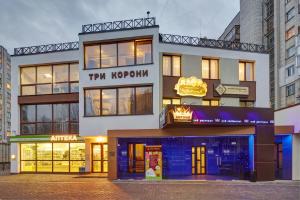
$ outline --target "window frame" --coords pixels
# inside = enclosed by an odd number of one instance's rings
[[[293,83],[286,86],[286,97],[289,97],[295,95],[296,91],[295,87],[295,83]],[[291,86],[293,90],[292,89],[292,93],[289,93],[290,89]]]
[[[134,38],[136,39],[131,39],[116,41],[106,41],[98,43],[84,44],[83,53],[84,51],[84,63],[83,70],[103,69],[122,67],[124,67],[140,65],[146,65],[153,64],[153,38]],[[130,42],[134,42],[134,63],[130,65],[119,65],[119,49],[118,51],[119,45],[117,44],[122,43],[127,43]],[[104,67],[102,67],[101,56],[101,47],[102,45],[106,45],[109,44],[116,44],[116,66]],[[137,60],[136,49],[137,43],[143,41],[143,40],[147,41],[151,41],[151,60],[149,63],[137,64]],[[99,46],[100,52],[99,51],[100,67],[98,68],[87,68],[85,56],[86,54],[86,47],[88,46]]]
[[[296,47],[294,43],[293,45],[286,49],[286,53],[285,58],[287,60],[295,56],[296,54],[296,50],[297,52]],[[289,55],[288,54],[290,53],[288,53],[291,49],[295,49],[294,50],[293,54]]]
[[[295,26],[290,27],[288,30],[285,31],[285,41],[287,41],[295,37],[296,33],[295,28]],[[293,31],[293,35],[289,37],[288,38],[288,33],[291,31]]]
[[[171,104],[165,104],[168,105],[181,105],[181,103],[182,99],[180,98],[169,98],[165,97],[167,98],[163,97],[162,102],[164,108],[163,100],[164,101],[165,100],[170,100]],[[173,104],[173,100],[179,100],[180,102],[180,104]]]
[[[238,70],[241,68],[239,68],[241,63],[244,65],[244,74],[243,78],[245,79],[241,80],[240,79],[239,77],[239,81],[246,81],[250,82],[252,81],[256,81],[255,78],[256,80],[255,73],[255,62],[249,61],[239,61]],[[247,63],[251,63],[252,65],[252,69],[253,67],[252,72],[253,80],[247,80]],[[240,73],[239,71],[238,75]]]
[[[215,107],[220,106],[220,99],[202,99],[201,106],[211,106]],[[218,103],[218,105],[212,105],[212,101],[217,101]],[[203,101],[206,101],[210,104],[208,105],[203,105]]]
[[[66,94],[79,93],[79,91],[77,92],[71,92],[71,85],[75,83],[78,83],[79,85],[79,80],[77,81],[71,81],[70,74],[71,69],[71,65],[77,64],[78,66],[78,71],[79,69],[79,63],[75,62],[70,62],[66,63],[48,64],[29,66],[23,66],[19,68],[19,76],[20,92],[19,96],[36,96],[43,95],[62,94]],[[56,65],[67,65],[68,67],[68,80],[66,81],[58,82],[54,82],[53,74],[54,72],[54,66],[58,66]],[[51,83],[38,83],[38,74],[37,72],[39,67],[47,67],[45,66],[50,66],[51,68]],[[35,83],[27,84],[22,84],[22,69],[31,68],[34,67],[35,69]],[[68,92],[64,93],[54,93],[53,89],[55,84],[62,84],[64,83],[68,84]],[[48,85],[51,84],[51,93],[43,94],[37,94],[37,87],[41,85]],[[28,95],[23,95],[23,87],[27,87],[25,86],[33,86],[35,91],[34,94]]]
[[[79,134],[79,128],[77,132],[72,132],[71,126],[74,124],[78,124],[79,126],[79,115],[78,117],[78,121],[71,120],[71,114],[70,107],[71,109],[71,104],[79,104],[78,102],[74,102],[72,103],[61,103],[43,104],[24,104],[20,105],[20,111],[21,109],[20,116],[20,135],[41,135],[37,132],[37,125],[40,124],[51,124],[51,129],[47,135],[64,134]],[[67,120],[68,125],[68,129],[67,133],[60,133],[54,132],[54,126],[58,123],[60,123],[58,121],[54,121],[54,105],[56,105],[57,104],[61,104],[68,105],[68,122]],[[51,105],[51,120],[48,122],[41,122],[37,120],[37,114],[38,116],[37,107],[39,105]],[[23,116],[22,111],[22,106],[34,106],[35,110],[35,117],[34,115],[35,120],[31,122],[22,121]],[[27,124],[32,125],[35,127],[34,134],[24,134],[22,126]]]
[[[201,75],[202,79],[217,80],[221,79],[220,78],[220,60],[216,58],[209,58],[203,57],[201,60]],[[218,77],[217,79],[213,78],[210,77],[212,77],[211,72],[212,71],[211,68],[211,62],[212,60],[216,60],[218,64],[218,73],[217,77]],[[208,73],[209,77],[208,78],[204,78],[202,72],[203,64],[202,66],[203,60],[207,60],[209,64],[208,69],[209,72]]]
[[[153,99],[153,84],[147,84],[145,85],[128,85],[112,87],[100,87],[84,88],[84,117],[100,117],[119,116],[127,116],[146,115],[153,115],[153,104],[154,106]],[[152,111],[149,113],[137,114],[137,103],[136,92],[136,88],[142,88],[144,87],[151,87],[152,91],[151,97],[152,101]],[[134,89],[134,103],[133,108],[134,112],[131,114],[119,114],[119,90],[117,89],[121,89],[124,88],[129,88]],[[103,115],[102,110],[102,90],[106,90],[107,89],[112,89],[116,90],[116,114]],[[98,90],[100,93],[100,97],[99,95],[100,101],[100,110],[99,115],[88,115],[86,111],[86,92],[89,90]]]
[[[295,7],[293,7],[289,9],[285,14],[285,23],[289,22],[291,20],[295,17],[295,13],[294,14],[294,15],[289,18],[288,17],[290,13],[291,12],[295,12],[295,11]]]
[[[163,76],[168,77],[181,77],[182,73],[182,59],[181,55],[175,55],[167,54],[163,54],[162,59],[162,72]],[[168,57],[172,58],[169,60],[171,60],[170,75],[164,75],[163,73],[164,69],[163,71],[164,66],[163,65],[163,61],[164,57]],[[174,67],[173,62],[173,57],[179,57],[180,61],[180,65],[179,69],[180,71],[178,76],[173,73],[174,72],[173,65]]]

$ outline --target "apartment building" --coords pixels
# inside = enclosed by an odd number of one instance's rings
[[[274,134],[278,141],[292,134],[290,127],[274,128],[273,112],[269,103],[269,57],[263,46],[259,45],[160,33],[154,17],[83,25],[77,42],[16,48],[12,60],[12,103],[17,106],[12,107],[12,122],[14,135],[10,137],[12,158],[11,173],[75,173],[79,171],[89,173],[107,173],[108,178],[113,179],[141,178],[158,180],[172,178],[202,178],[209,175],[218,179],[247,179],[256,174],[258,180],[274,180],[276,173],[282,174],[281,178],[291,179],[291,166],[290,151],[282,150],[278,160],[274,160]],[[279,168],[275,163],[283,163]],[[290,143],[285,144],[290,147]]]
[[[7,136],[10,136],[11,132],[11,65],[10,56],[7,51],[4,47],[0,46],[0,143],[3,142],[7,142]]]

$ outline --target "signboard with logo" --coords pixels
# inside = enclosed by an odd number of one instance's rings
[[[149,146],[146,146],[145,149],[145,178],[148,180],[162,180],[162,150],[161,145],[153,145]]]
[[[189,106],[186,106],[182,105],[180,106],[175,106],[173,112],[174,123],[175,122],[191,122],[192,120],[192,116],[193,112]]]
[[[178,95],[183,96],[187,96],[202,97],[206,95],[207,91],[207,84],[200,79],[197,78],[193,76],[188,78],[183,77],[179,78],[179,79],[174,89],[176,90]]]
[[[240,86],[234,85],[227,85],[219,84],[215,89],[216,91],[220,96],[225,95],[243,96],[248,96],[249,94],[249,87]]]

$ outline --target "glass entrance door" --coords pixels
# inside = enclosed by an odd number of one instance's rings
[[[92,144],[92,172],[103,173],[107,173],[108,171],[108,148],[107,144],[99,143],[94,143],[96,144]]]
[[[202,175],[206,174],[206,147],[204,146],[198,146],[196,147],[192,147],[192,175]]]
[[[144,173],[145,171],[145,151],[144,144],[128,144],[128,169],[129,173]]]

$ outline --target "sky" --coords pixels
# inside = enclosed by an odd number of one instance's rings
[[[239,0],[0,0],[0,45],[5,47],[11,55],[13,53],[13,49],[18,47],[76,41],[78,40],[78,34],[81,30],[82,25],[87,24],[138,18],[147,16],[146,12],[150,10],[150,16],[156,17],[157,23],[160,27],[159,32],[164,33],[192,36],[198,36],[216,39],[221,35],[228,24],[239,11]]]

